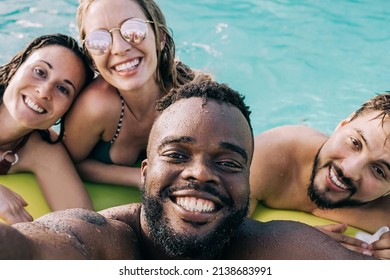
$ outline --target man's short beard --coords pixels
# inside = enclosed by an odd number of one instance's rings
[[[350,194],[350,196],[344,199],[335,202],[328,199],[325,195],[327,191],[321,192],[319,191],[314,182],[315,176],[317,175],[319,162],[319,156],[322,146],[317,152],[314,159],[313,165],[312,172],[309,185],[307,191],[309,198],[316,204],[318,208],[323,209],[333,209],[346,207],[350,207],[359,206],[367,203],[360,201],[349,198],[354,194],[354,192]]]
[[[163,218],[163,207],[162,200],[169,199],[167,195],[161,194],[156,197],[151,196],[145,191],[147,186],[144,186],[142,194],[144,211],[150,235],[154,243],[159,246],[164,250],[168,257],[174,258],[195,259],[211,259],[222,258],[221,254],[224,248],[226,247],[247,214],[249,205],[249,197],[245,207],[239,209],[231,208],[231,215],[227,217],[217,226],[213,232],[209,232],[207,235],[200,237],[190,232],[182,234],[178,234],[170,227],[168,218]]]

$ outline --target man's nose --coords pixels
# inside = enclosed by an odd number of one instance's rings
[[[354,181],[358,181],[360,178],[364,168],[366,162],[364,158],[360,156],[357,156],[353,157],[349,157],[344,159],[341,163],[341,167],[344,177],[346,177]]]
[[[215,169],[217,168],[213,166],[213,163],[207,160],[203,159],[196,159],[198,160],[193,160],[185,169],[182,174],[185,179],[188,180],[196,181],[200,183],[219,183],[220,180]]]

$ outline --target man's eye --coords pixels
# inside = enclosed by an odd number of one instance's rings
[[[379,176],[383,178],[386,178],[386,174],[383,170],[383,169],[377,166],[373,166],[373,169],[375,173]]]
[[[177,153],[173,153],[169,155],[169,157],[174,158],[179,158],[177,159],[186,158],[181,154]]]
[[[351,144],[352,144],[355,150],[359,150],[361,149],[361,145],[359,141],[356,139],[352,137],[349,139],[351,140]]]
[[[170,153],[166,153],[163,155],[171,159],[180,160],[184,160],[188,158],[188,157],[181,153],[173,152],[168,152]]]
[[[223,167],[226,168],[237,169],[241,169],[243,168],[242,165],[234,161],[220,161],[218,164]]]

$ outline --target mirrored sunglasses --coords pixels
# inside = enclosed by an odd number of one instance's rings
[[[93,31],[86,35],[85,40],[84,38],[83,43],[90,53],[94,55],[102,55],[111,49],[113,43],[112,32],[118,29],[121,35],[124,40],[134,45],[140,44],[148,35],[148,28],[147,23],[154,23],[151,21],[147,21],[140,19],[136,18],[132,18],[127,20],[123,22],[119,28],[117,27],[110,30],[104,29],[100,29]]]

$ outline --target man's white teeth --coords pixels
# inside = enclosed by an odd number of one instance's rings
[[[330,171],[330,175],[331,181],[339,187],[345,190],[348,190],[348,186],[347,186],[338,180],[337,176],[333,168],[331,168]]]
[[[195,212],[212,212],[215,208],[215,206],[213,202],[208,200],[201,199],[193,197],[177,197],[176,202],[177,204],[188,211]]]
[[[40,107],[36,104],[28,97],[26,97],[25,100],[26,105],[30,108],[36,112],[40,114],[45,112],[45,110],[44,109]]]
[[[118,66],[115,66],[116,71],[130,71],[136,68],[136,65],[137,67],[140,61],[139,58],[137,58],[133,60],[132,61],[117,65]]]

